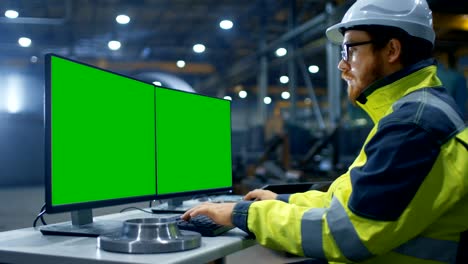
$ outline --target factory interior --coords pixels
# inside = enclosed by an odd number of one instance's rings
[[[328,42],[325,32],[328,27],[339,22],[345,13],[355,1],[346,0],[79,0],[5,0],[0,2],[0,58],[0,198],[0,232],[30,228],[45,202],[47,147],[45,124],[46,55],[51,53],[150,84],[231,101],[231,121],[232,194],[241,195],[269,184],[295,184],[307,182],[330,182],[346,172],[358,154],[374,124],[365,112],[348,101],[346,85],[337,66],[341,59],[340,54],[341,46]],[[439,77],[460,108],[466,125],[468,121],[468,1],[457,1],[427,0],[432,12],[436,38],[434,52],[440,72]],[[274,251],[256,245],[225,257],[225,263],[286,263],[289,256],[285,253]],[[94,216],[118,213],[122,209],[131,206],[142,208],[148,207],[148,200],[95,208]],[[44,216],[48,223],[56,223],[70,220],[68,211]],[[181,160],[188,159],[181,148]],[[192,130],[188,129],[183,133],[190,134]]]

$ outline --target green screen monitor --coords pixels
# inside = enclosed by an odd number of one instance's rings
[[[85,219],[73,225],[83,225],[92,221],[92,213],[86,209],[154,199],[156,195],[155,108],[155,91],[153,85],[53,54],[47,54],[45,58],[46,79],[45,98],[45,171],[46,213],[68,212],[88,212],[75,218],[72,213],[72,219]]]
[[[46,74],[45,105],[45,165],[46,213],[71,212],[72,223],[43,226],[40,231],[44,234],[91,236],[112,232],[121,227],[121,223],[93,223],[92,208],[156,199],[232,190],[230,101],[160,87],[54,54],[47,54],[45,58]]]
[[[231,132],[231,122],[230,101],[177,90],[162,88],[156,88],[156,148],[157,194],[159,198],[167,197],[188,196],[196,194],[205,194],[232,190]]]

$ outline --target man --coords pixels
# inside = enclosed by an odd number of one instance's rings
[[[218,223],[236,226],[254,235],[259,243],[268,247],[331,262],[345,263],[354,262],[379,263],[453,263],[456,257],[460,233],[468,229],[468,132],[453,99],[448,95],[436,75],[437,68],[431,56],[435,35],[432,26],[432,14],[425,0],[358,0],[348,11],[341,22],[327,29],[327,36],[332,42],[343,43],[342,59],[338,66],[347,85],[348,99],[366,111],[375,124],[358,156],[347,172],[335,180],[327,192],[312,191],[288,195],[281,195],[261,190],[254,190],[245,196],[246,201],[235,204],[204,204],[187,211],[181,218],[187,219],[199,214],[206,214]]]

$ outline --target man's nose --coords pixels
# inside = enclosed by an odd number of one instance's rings
[[[343,72],[347,70],[348,68],[349,70],[349,64],[345,61],[342,59],[341,59],[337,66],[338,69]]]

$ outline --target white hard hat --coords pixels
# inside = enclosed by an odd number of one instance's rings
[[[349,28],[354,26],[367,25],[379,25],[396,27],[406,31],[409,35],[427,40],[434,45],[435,35],[432,24],[432,12],[425,0],[357,0],[345,14],[341,22],[330,27],[326,31],[327,38],[334,43],[340,44],[343,40],[343,35],[341,29]]]

